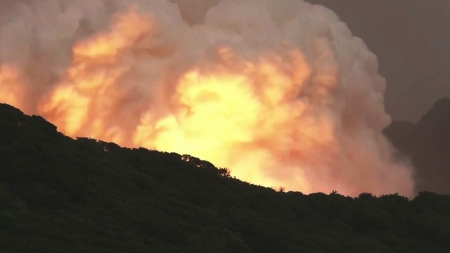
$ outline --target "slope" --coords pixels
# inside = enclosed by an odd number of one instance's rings
[[[284,192],[249,184],[230,177],[227,169],[217,168],[208,162],[189,156],[143,149],[122,148],[115,144],[84,138],[74,140],[59,133],[54,126],[38,116],[27,116],[17,109],[0,103],[0,252],[237,252],[325,252],[448,252],[450,245],[450,196],[423,192],[411,201],[397,194],[375,197],[368,193],[363,193],[357,198],[346,197],[334,192],[328,195],[321,193],[306,195],[299,192]]]

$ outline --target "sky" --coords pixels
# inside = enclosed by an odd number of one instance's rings
[[[361,38],[378,58],[380,75],[386,78],[387,84],[385,95],[386,112],[395,120],[417,122],[426,111],[430,109],[435,101],[443,97],[450,97],[450,7],[449,0],[335,0],[306,0],[313,4],[320,4],[334,11],[342,21],[346,23],[354,35]],[[218,2],[217,0],[206,1],[202,0],[172,0],[184,6],[185,17],[192,22],[199,22],[204,12],[211,6]]]
[[[450,83],[449,79],[450,67],[450,19],[449,0],[397,0],[393,1],[387,0],[367,0],[363,1],[355,0],[334,1],[330,0],[309,0],[309,2],[321,4],[333,10],[347,24],[354,35],[361,37],[378,58],[380,67],[379,73],[387,79],[387,89],[385,95],[385,103],[387,112],[395,119],[415,122],[430,108],[435,101],[445,96],[450,96]]]

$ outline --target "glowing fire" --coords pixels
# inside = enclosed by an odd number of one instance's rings
[[[140,145],[153,148],[192,154],[232,168],[236,177],[266,185],[278,185],[286,183],[271,176],[265,175],[264,168],[270,166],[271,160],[276,159],[270,152],[285,149],[283,139],[291,139],[294,134],[305,135],[304,141],[296,148],[300,150],[311,148],[311,138],[325,145],[332,141],[330,134],[325,126],[315,130],[305,121],[302,129],[296,129],[291,123],[299,120],[306,109],[305,105],[295,99],[296,92],[308,76],[309,68],[304,65],[299,52],[294,52],[288,60],[299,63],[283,69],[282,58],[275,55],[269,59],[261,59],[255,63],[245,62],[226,48],[219,48],[218,53],[225,66],[209,69],[203,73],[199,68],[189,71],[179,79],[175,94],[171,99],[172,112],[154,123],[153,111],[149,111],[144,116],[134,136],[134,143]],[[307,191],[309,187],[304,178],[292,182],[296,189]],[[313,136],[319,129],[325,130],[322,134]],[[227,64],[233,64],[235,69],[228,68]]]
[[[105,126],[104,117],[104,108],[112,108],[120,102],[121,97],[119,80],[128,69],[128,66],[118,66],[117,63],[123,55],[123,51],[129,48],[137,40],[151,29],[150,20],[137,14],[133,10],[122,16],[118,16],[110,32],[99,35],[75,45],[73,49],[73,61],[64,79],[50,95],[48,100],[39,107],[39,112],[48,117],[65,133],[71,136],[91,136],[102,139],[122,142],[120,131],[116,128],[109,128]]]
[[[211,44],[202,56],[178,66],[176,56],[182,54],[174,49],[165,42],[158,41],[158,36],[166,36],[158,22],[146,15],[130,10],[115,17],[108,30],[100,32],[75,43],[72,48],[72,57],[70,65],[49,92],[40,96],[37,112],[58,126],[59,130],[72,137],[87,136],[133,147],[143,146],[147,148],[188,154],[210,161],[218,166],[230,168],[234,176],[252,183],[307,192],[336,190],[354,195],[364,191],[382,193],[396,190],[408,195],[413,191],[409,171],[405,166],[391,163],[389,145],[381,134],[383,122],[367,126],[374,119],[365,117],[362,108],[371,101],[377,104],[383,87],[376,80],[374,96],[360,87],[353,89],[345,83],[353,80],[341,80],[336,56],[323,39],[317,39],[307,55],[296,46],[285,44],[282,50],[269,50],[256,56],[247,55],[227,44]],[[0,101],[21,107],[23,99],[20,68],[0,64]],[[379,122],[384,120],[385,114],[371,109]],[[172,61],[166,59],[169,54],[175,55]],[[193,32],[200,34],[206,31],[198,29]],[[367,96],[367,102],[360,100],[361,96]]]
[[[19,71],[16,69],[7,65],[0,65],[0,102],[7,103],[15,106],[20,108],[19,98],[22,92],[21,88]]]

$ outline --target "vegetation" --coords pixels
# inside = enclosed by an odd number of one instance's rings
[[[365,192],[355,198],[345,197],[334,191],[328,195],[323,193],[305,195],[299,192],[288,192],[252,185],[231,177],[227,169],[214,167],[211,163],[186,155],[159,152],[141,148],[135,149],[122,148],[115,144],[85,138],[71,139],[56,131],[56,127],[37,116],[27,116],[11,106],[0,104],[0,252],[106,252],[190,252],[194,253],[249,252],[300,252],[358,252],[447,252],[450,247],[450,196],[426,192],[422,192],[412,200],[395,194],[377,197]]]

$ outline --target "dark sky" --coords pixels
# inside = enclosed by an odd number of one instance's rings
[[[387,88],[385,96],[386,110],[394,119],[412,121],[417,121],[433,104],[437,100],[445,96],[450,96],[450,82],[449,78],[450,70],[450,0],[307,0],[311,3],[323,5],[331,9],[347,24],[354,35],[360,37],[378,57],[380,67],[379,72],[387,81]]]
[[[360,37],[377,56],[380,68],[379,72],[387,81],[387,88],[385,96],[386,111],[396,120],[417,121],[426,111],[430,109],[435,101],[445,96],[450,97],[450,83],[449,79],[450,71],[450,8],[450,0],[306,0],[311,3],[323,5],[334,11],[349,27],[354,35]],[[195,22],[208,8],[220,0],[171,0],[182,5],[188,12],[184,13],[185,17]]]

